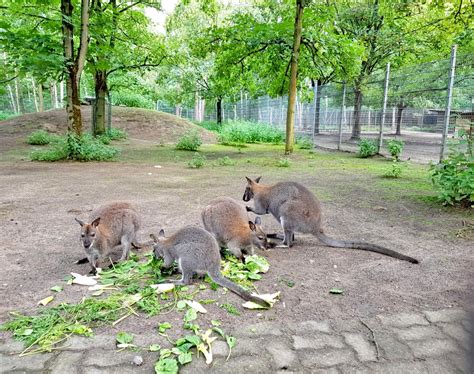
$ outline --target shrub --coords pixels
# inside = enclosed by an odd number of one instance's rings
[[[56,161],[70,159],[68,160],[89,161],[103,161],[110,160],[117,156],[119,150],[104,144],[99,140],[89,135],[84,135],[80,138],[74,135],[70,134],[65,137],[61,137],[51,143],[51,146],[45,150],[36,150],[31,153],[30,158],[36,161]]]
[[[188,160],[188,167],[191,168],[200,168],[204,166],[205,166],[206,157],[196,152],[193,157],[189,162]]]
[[[29,144],[34,145],[45,145],[50,143],[51,141],[51,135],[47,132],[44,130],[39,130],[32,132],[27,138],[26,142]]]
[[[361,139],[359,143],[359,157],[366,158],[374,156],[377,152],[377,145],[375,140],[369,139]]]
[[[258,123],[243,121],[227,121],[219,131],[218,139],[221,144],[229,144],[236,143],[240,144],[247,143],[269,143],[278,144],[283,142],[284,138],[284,134],[282,131],[268,125]]]
[[[277,163],[277,166],[280,167],[290,167],[291,165],[291,160],[287,158],[280,158]]]
[[[384,177],[389,178],[398,178],[401,176],[403,169],[402,170],[403,164],[395,159],[393,159],[392,163],[390,168],[386,169],[384,174],[383,175]]]
[[[0,121],[2,121],[10,118],[13,117],[17,116],[17,114],[9,112],[6,112],[0,111]]]
[[[219,158],[216,160],[218,165],[223,166],[231,166],[235,165],[235,161],[230,158],[227,156],[226,156],[222,158]]]
[[[121,105],[129,107],[133,107],[153,109],[155,108],[154,102],[148,98],[137,93],[128,91],[119,91],[113,94],[113,105]]]
[[[432,182],[439,192],[438,199],[445,205],[454,205],[458,204],[466,207],[474,205],[474,159],[472,151],[472,139],[470,135],[465,132],[459,132],[458,139],[451,146],[449,156],[439,164],[430,166],[430,171]]]
[[[108,145],[111,141],[123,139],[127,138],[127,133],[124,131],[116,128],[112,128],[109,130],[107,130],[105,134],[97,135],[96,138],[104,144]]]
[[[219,132],[222,126],[223,125],[218,125],[216,122],[212,121],[203,121],[201,122],[196,122],[196,124],[210,131],[217,132]]]
[[[311,138],[306,136],[297,139],[297,144],[300,149],[313,149],[314,147],[313,142]]]
[[[200,146],[201,146],[202,142],[201,138],[197,130],[188,130],[183,136],[178,139],[178,143],[176,145],[176,149],[180,150],[197,151]]]
[[[391,155],[394,160],[398,161],[400,157],[400,155],[404,147],[404,143],[402,140],[398,140],[392,139],[387,142],[387,147]]]

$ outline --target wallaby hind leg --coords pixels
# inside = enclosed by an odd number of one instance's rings
[[[287,246],[290,247],[292,246],[292,239],[294,236],[293,230],[292,229],[287,222],[284,217],[281,217],[280,220],[282,227],[284,231],[284,237],[283,242],[282,244]]]
[[[277,239],[284,240],[284,233],[269,233],[268,235],[267,233],[267,238],[273,239]],[[295,236],[293,232],[292,238],[292,242],[296,241],[295,240]]]
[[[193,273],[192,271],[187,270],[182,272],[182,278],[178,280],[169,280],[169,283],[172,283],[176,285],[188,285],[192,283],[192,279]]]
[[[131,241],[127,235],[123,235],[121,239],[122,253],[121,257],[119,261],[121,261],[128,260],[130,251]]]

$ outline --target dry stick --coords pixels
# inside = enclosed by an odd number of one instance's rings
[[[370,332],[372,336],[371,341],[374,345],[376,349],[376,354],[377,362],[379,359],[379,349],[378,344],[376,340],[374,331],[370,328],[368,324],[366,324],[363,320],[359,318],[359,320]]]

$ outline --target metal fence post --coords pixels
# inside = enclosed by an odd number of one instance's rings
[[[313,118],[312,131],[313,141],[314,143],[315,129],[316,120],[317,112],[317,104],[318,86],[318,80],[316,80],[314,86],[314,114]]]
[[[381,150],[383,145],[383,127],[385,123],[385,119],[387,103],[388,91],[389,80],[390,72],[390,63],[387,63],[386,70],[384,86],[384,94],[383,99],[382,114],[380,124],[379,133],[378,152],[380,153]]]
[[[451,52],[451,57],[449,74],[449,78],[447,90],[447,98],[445,114],[444,119],[444,125],[442,141],[441,145],[440,158],[439,157],[440,162],[443,160],[446,147],[447,137],[449,128],[450,112],[451,111],[452,93],[455,73],[456,55],[457,45],[453,45]]]
[[[341,112],[339,121],[338,138],[338,144],[337,149],[339,150],[341,149],[342,137],[342,126],[345,109],[345,104],[346,88],[346,84],[344,81],[343,86],[342,100],[341,107]]]

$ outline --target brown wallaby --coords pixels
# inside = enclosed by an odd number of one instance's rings
[[[247,202],[254,198],[254,208],[248,207],[246,209],[260,215],[271,213],[280,223],[284,231],[283,245],[284,244],[291,248],[294,232],[309,233],[314,235],[327,246],[341,248],[352,248],[366,250],[378,253],[414,263],[418,263],[418,260],[381,246],[359,241],[349,241],[333,239],[325,235],[322,228],[321,215],[321,207],[319,202],[316,198],[307,188],[300,184],[295,182],[282,182],[272,185],[264,185],[259,183],[261,178],[260,176],[254,181],[246,177],[248,183],[243,196],[243,200]]]
[[[199,227],[195,226],[187,226],[177,231],[173,236],[165,238],[164,230],[161,230],[158,238],[151,235],[155,242],[153,247],[155,258],[164,258],[164,267],[169,268],[175,260],[183,277],[179,280],[173,280],[170,282],[180,285],[189,285],[192,281],[193,275],[203,275],[208,274],[213,281],[223,287],[225,287],[240,296],[245,300],[254,302],[262,305],[269,306],[267,302],[259,298],[252,295],[240,286],[225,278],[220,271],[221,259],[218,243],[210,233]]]
[[[114,202],[102,206],[92,212],[90,216],[90,223],[85,223],[77,218],[74,219],[81,225],[81,242],[85,250],[87,258],[77,261],[77,263],[84,263],[88,261],[91,265],[93,274],[96,272],[98,261],[103,260],[107,255],[116,250],[121,249],[122,253],[120,261],[128,259],[130,247],[132,245],[137,248],[153,244],[153,242],[143,243],[136,242],[136,235],[140,225],[140,218],[135,208],[132,204],[125,202]]]
[[[233,199],[228,197],[221,197],[212,200],[201,212],[201,216],[204,228],[214,236],[221,247],[226,247],[238,258],[243,258],[242,249],[251,254],[254,254],[254,247],[265,250],[268,246],[266,235],[261,226],[261,221],[260,217],[256,217],[255,222],[249,221],[248,214],[244,206],[243,206]]]

